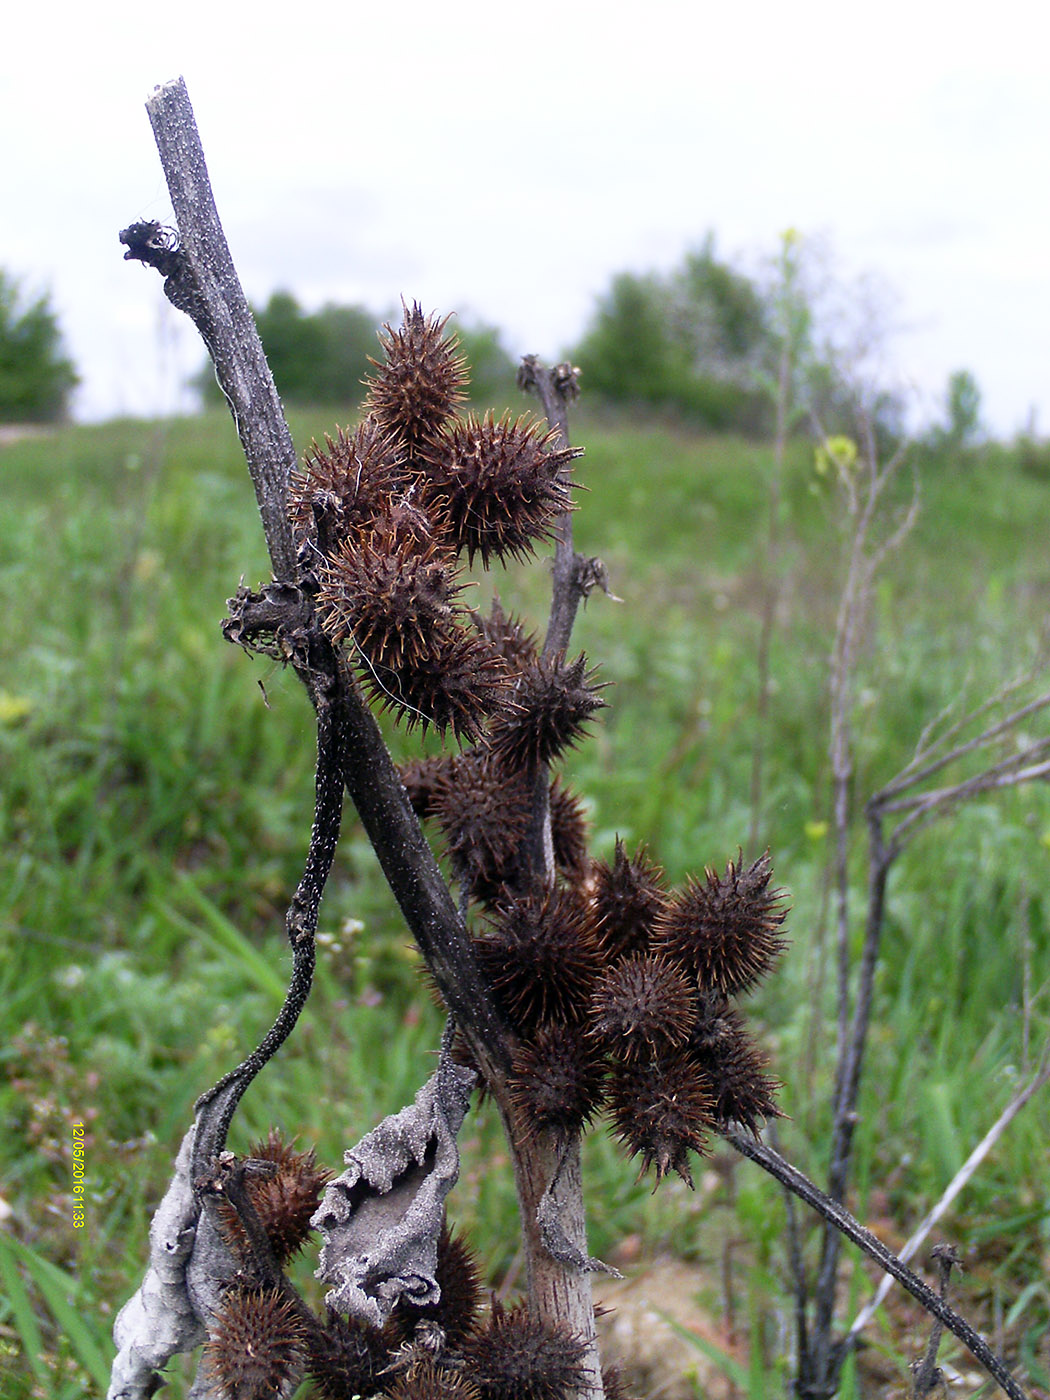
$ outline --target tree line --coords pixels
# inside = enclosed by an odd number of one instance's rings
[[[885,441],[903,434],[904,404],[900,396],[855,373],[859,346],[872,337],[876,314],[841,311],[850,294],[838,284],[831,299],[815,274],[816,258],[795,234],[784,235],[779,256],[757,271],[745,270],[720,254],[711,233],[668,272],[620,272],[597,299],[580,339],[563,353],[579,370],[591,401],[676,416],[695,428],[771,437],[787,401],[793,408],[792,428],[815,427],[823,435],[847,432],[855,417],[858,393],[865,395],[864,411]],[[377,330],[397,313],[378,313],[361,305],[326,304],[311,312],[283,288],[253,311],[281,398],[290,406],[353,408],[362,402]],[[47,294],[27,301],[17,280],[0,270],[0,421],[58,421],[66,417],[78,376],[63,347],[57,316]],[[455,326],[462,352],[472,367],[470,397],[476,404],[501,408],[517,405],[516,364],[496,326],[464,316]],[[941,422],[929,431],[929,446],[956,449],[970,445],[979,434],[980,391],[971,372],[959,369],[948,379]],[[222,398],[208,363],[191,380],[205,407]]]

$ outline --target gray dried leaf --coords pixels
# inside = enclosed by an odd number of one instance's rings
[[[437,1301],[441,1293],[435,1279],[437,1250],[446,1196],[459,1175],[457,1136],[468,1107],[475,1074],[452,1061],[446,1034],[437,1071],[418,1092],[412,1105],[387,1118],[344,1155],[348,1170],[329,1184],[311,1223],[324,1236],[317,1277],[333,1286],[325,1296],[328,1306],[381,1326],[402,1295],[418,1306]]]

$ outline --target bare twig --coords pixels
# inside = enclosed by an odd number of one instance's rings
[[[864,937],[859,964],[854,971],[850,945],[849,906],[849,839],[853,821],[852,802],[853,769],[851,716],[860,638],[874,577],[890,551],[898,547],[916,519],[917,488],[908,510],[881,543],[874,543],[884,493],[903,462],[900,452],[880,466],[870,424],[863,431],[863,490],[859,489],[861,474],[838,462],[852,531],[845,582],[837,620],[831,671],[831,761],[835,839],[833,863],[836,902],[838,995],[837,1056],[828,1192],[839,1203],[844,1199],[849,1177],[862,1072],[871,1018],[875,976],[880,952],[888,875],[906,843],[926,826],[972,796],[1050,776],[1050,739],[1042,739],[954,784],[921,791],[922,785],[953,763],[1002,739],[1027,718],[1050,705],[1050,694],[1036,698],[963,742],[960,735],[1019,688],[1015,682],[934,738],[934,728],[925,728],[912,759],[894,780],[871,798],[865,808],[868,837],[868,895]],[[814,1292],[814,1314],[809,1353],[800,1360],[811,1395],[832,1394],[844,1351],[831,1340],[841,1239],[835,1230],[825,1226]],[[886,830],[889,817],[896,818],[896,826]]]
[[[902,1248],[898,1257],[906,1264],[917,1252],[932,1230],[967,1184],[1015,1116],[1050,1079],[1050,1043],[1044,1050],[1039,1070],[1010,1100],[998,1118],[959,1169],[938,1200]],[[846,1334],[846,1341],[856,1337],[870,1321],[892,1288],[894,1279],[888,1275],[881,1280],[873,1298],[860,1310]]]
[[[981,1336],[936,1293],[906,1267],[899,1258],[851,1215],[841,1204],[822,1191],[800,1171],[761,1141],[738,1129],[722,1129],[722,1134],[736,1150],[753,1161],[823,1217],[837,1235],[843,1236],[859,1247],[912,1294],[923,1306],[962,1342],[1011,1400],[1026,1400],[1024,1392]]]
[[[296,460],[292,440],[216,210],[202,148],[184,80],[180,78],[157,88],[146,104],[175,212],[181,256],[174,275],[167,275],[165,287],[171,301],[195,321],[215,364],[217,378],[228,402],[251,472],[276,579],[295,578],[295,550],[286,510],[287,482]]]
[[[567,510],[559,518],[555,527],[555,553],[553,570],[552,605],[543,651],[545,657],[566,652],[580,601],[585,597],[584,568],[588,561],[576,554],[573,542],[572,512]],[[543,365],[535,355],[524,357],[518,376],[519,388],[535,393],[540,400],[550,428],[558,434],[558,440],[564,447],[569,447],[568,405],[578,397],[578,371],[566,362],[552,369]]]
[[[852,971],[849,918],[849,849],[852,820],[853,750],[851,715],[859,652],[874,576],[890,551],[898,547],[915,521],[918,498],[917,482],[909,508],[898,525],[882,543],[874,543],[882,498],[905,460],[902,447],[885,463],[879,463],[871,422],[863,422],[861,462],[864,490],[859,489],[860,472],[836,460],[852,526],[846,575],[837,617],[830,678],[831,713],[830,764],[832,777],[834,846],[833,863],[836,916],[837,1019],[836,1066],[828,1191],[835,1200],[845,1199],[860,1080],[881,933],[886,880],[890,862],[883,851],[881,825],[869,819],[870,860],[868,917],[852,1016],[850,1012]],[[815,1287],[811,1355],[804,1359],[819,1394],[831,1386],[835,1363],[831,1341],[840,1241],[835,1230],[825,1227]]]
[[[985,729],[980,734],[921,766],[921,761],[990,710],[998,706],[1006,696],[1025,684],[1028,678],[1023,678],[1011,683],[954,724],[927,747],[922,746],[929,732],[924,732],[915,756],[894,779],[880,790],[879,798],[886,802],[929,778],[966,754],[989,744],[995,739],[1014,730],[1024,719],[1045,709],[1050,703],[1050,692],[1045,693]]]
[[[967,798],[977,795],[981,792],[999,790],[1020,785],[1029,781],[1050,779],[1050,761],[1021,770],[1015,774],[981,775],[978,778],[931,796],[938,800],[923,804],[923,810],[914,812],[898,829],[893,838],[894,855],[903,847],[902,833],[912,838]]]
[[[195,1180],[225,1147],[228,1129],[237,1106],[248,1086],[290,1035],[310,993],[315,959],[315,938],[320,901],[330,872],[340,829],[343,792],[342,766],[344,741],[342,729],[326,698],[317,708],[317,764],[315,786],[315,816],[304,873],[296,889],[286,917],[286,930],[292,950],[293,968],[286,999],[275,1022],[254,1052],[197,1101],[198,1130],[194,1144],[191,1179]]]
[[[932,1392],[937,1385],[943,1381],[943,1376],[935,1364],[944,1325],[936,1318],[931,1327],[931,1332],[926,1351],[920,1363],[914,1368],[913,1395],[919,1400]],[[931,1252],[938,1268],[940,1297],[946,1301],[951,1270],[961,1262],[954,1248],[949,1245],[939,1245]]]
[[[540,1315],[567,1327],[587,1343],[583,1363],[590,1395],[599,1398],[603,1391],[589,1276],[591,1262],[587,1253],[579,1133],[558,1144],[547,1134],[536,1136],[522,1131],[515,1121],[514,1105],[498,1095],[513,1159],[529,1294]],[[551,608],[542,655],[547,658],[566,653],[579,606],[596,584],[604,587],[604,569],[599,560],[584,559],[574,549],[572,511],[566,510],[556,522]],[[525,357],[518,373],[519,388],[536,394],[560,445],[569,446],[568,406],[578,395],[578,372],[568,363],[549,368],[532,355]],[[519,863],[525,883],[544,888],[555,879],[549,803],[549,766],[540,763],[533,777],[531,821],[523,841]]]
[[[760,635],[756,659],[758,687],[752,754],[750,797],[749,848],[752,854],[757,850],[762,823],[763,783],[771,686],[770,659],[778,596],[780,549],[780,502],[788,428],[788,414],[793,361],[793,342],[790,333],[785,329],[778,362],[773,468],[768,489],[766,547],[762,555]]]

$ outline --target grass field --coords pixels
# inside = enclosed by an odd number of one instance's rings
[[[304,853],[312,802],[312,719],[295,677],[224,644],[219,629],[227,596],[267,575],[253,495],[229,422],[212,414],[196,419],[69,429],[0,448],[0,784],[0,1002],[5,1029],[1,1049],[0,1367],[5,1397],[72,1397],[105,1391],[112,1317],[141,1276],[148,1223],[197,1095],[253,1045],[281,1001],[287,969],[282,916]],[[758,689],[756,659],[767,554],[770,451],[739,440],[696,437],[673,425],[628,425],[582,413],[573,434],[585,447],[576,545],[604,558],[618,603],[595,594],[577,624],[576,640],[612,684],[595,736],[570,762],[572,783],[587,798],[596,855],[610,855],[615,837],[649,842],[674,881],[747,851]],[[974,802],[922,835],[893,871],[852,1206],[899,1246],[981,1137],[1036,1058],[1050,1022],[1050,795],[1043,784]],[[962,712],[1045,658],[1050,475],[1040,457],[991,448],[962,462],[925,464],[918,525],[878,579],[857,680],[855,805],[895,774],[935,715]],[[783,1083],[781,1148],[812,1174],[822,1174],[835,1024],[826,892],[828,854],[827,662],[842,579],[843,537],[835,496],[800,443],[785,462],[761,839],[792,902],[790,953],[749,1009]],[[277,1122],[337,1167],[344,1148],[412,1095],[429,1072],[441,1022],[415,975],[417,959],[359,828],[348,819],[322,915],[323,948],[316,992],[291,1044],[249,1092],[233,1131],[239,1149]],[[746,1164],[714,1173],[694,1198],[673,1184],[651,1192],[599,1132],[587,1143],[591,1250],[645,1264],[671,1250],[718,1278],[727,1238],[747,1264],[735,1273],[757,1358],[775,1376],[785,1311],[782,1202],[773,1186]],[[942,1227],[968,1260],[960,1303],[1025,1366],[1033,1395],[1050,1387],[1045,1337],[1050,1308],[1050,1111],[1045,1093],[1016,1119]],[[515,1267],[515,1207],[492,1114],[482,1108],[465,1127],[465,1179],[451,1210],[470,1230],[495,1283]],[[547,611],[548,571],[541,565],[479,580],[479,606],[493,594],[540,625]],[[916,1317],[900,1307],[870,1333],[899,1387],[914,1351],[901,1350]],[[87,1227],[72,1230],[71,1125],[85,1123]],[[858,824],[854,855],[858,941],[863,917],[864,852]],[[332,424],[304,414],[292,422],[299,448]],[[870,1292],[858,1270],[842,1318]],[[419,745],[390,733],[399,756]]]

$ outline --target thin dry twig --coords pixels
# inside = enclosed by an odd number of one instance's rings
[[[1050,1041],[1044,1049],[1039,1069],[1012,1097],[999,1116],[959,1169],[940,1197],[899,1252],[900,1261],[905,1264],[915,1255],[938,1222],[945,1214],[1014,1118],[1029,1101],[1050,1079]],[[893,1287],[894,1278],[887,1274],[881,1280],[872,1298],[859,1312],[847,1332],[845,1341],[856,1337],[871,1320]]]
[[[799,1170],[759,1140],[738,1129],[721,1129],[723,1137],[739,1152],[754,1162],[823,1217],[839,1237],[845,1237],[864,1251],[905,1288],[936,1318],[962,1342],[1011,1400],[1026,1400],[1025,1393],[982,1337],[936,1293],[906,1267],[903,1262],[845,1209],[841,1204],[822,1191]]]
[[[956,758],[989,741],[1021,720],[1050,704],[1050,693],[1045,694],[981,733],[976,738],[954,748],[934,765],[918,771],[917,767],[983,716],[1003,704],[1008,697],[1032,682],[1034,676],[1030,674],[1014,679],[933,738],[938,725],[952,709],[951,704],[924,727],[913,756],[897,776],[881,790],[884,794],[895,795],[898,786],[903,790],[915,783],[924,780]]]
[[[852,821],[853,747],[851,718],[859,652],[874,578],[890,551],[899,547],[917,517],[919,484],[915,480],[911,503],[900,522],[881,543],[873,543],[882,499],[906,459],[902,445],[885,464],[879,461],[872,423],[868,420],[861,423],[862,449],[857,473],[835,460],[845,492],[846,518],[852,522],[845,581],[837,615],[830,676],[831,722],[829,753],[832,782],[837,997],[836,1066],[828,1189],[834,1200],[844,1199],[850,1163],[861,1067],[870,1018],[871,997],[881,929],[887,867],[869,869],[869,913],[852,1017],[850,1012],[852,969],[849,909],[849,850]],[[825,1225],[814,1293],[814,1320],[811,1335],[811,1353],[804,1361],[823,1386],[834,1366],[831,1337],[840,1244],[838,1232]],[[881,834],[869,822],[869,833],[881,843]],[[863,474],[864,492],[856,485]]]
[[[1012,683],[961,719],[927,749],[918,748],[915,756],[896,777],[882,787],[877,795],[885,810],[894,810],[887,804],[893,799],[931,777],[967,754],[990,744],[996,739],[1015,730],[1022,721],[1050,706],[1050,692],[1046,692],[987,728],[979,734],[920,767],[915,766],[946,741],[948,737],[961,732],[983,714],[1001,704],[1006,695],[1025,683],[1024,680]]]

